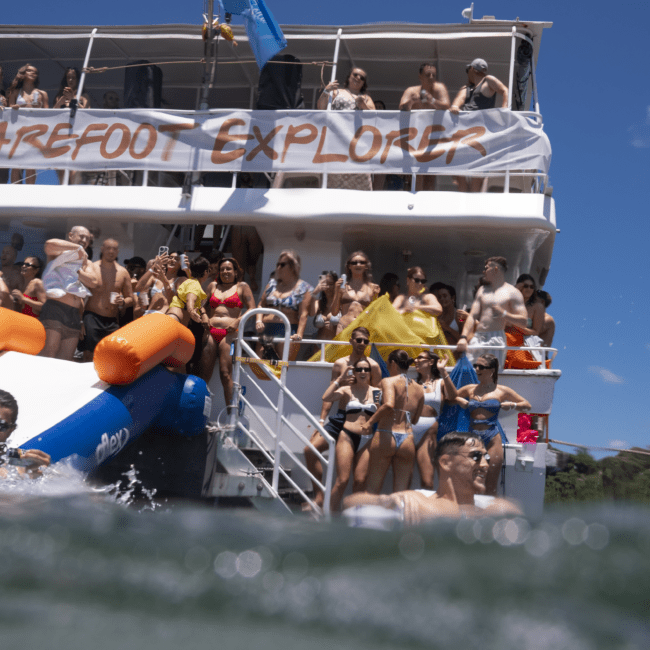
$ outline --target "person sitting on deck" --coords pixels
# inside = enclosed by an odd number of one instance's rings
[[[523,513],[518,505],[507,499],[493,498],[486,504],[484,500],[478,501],[476,497],[485,494],[489,457],[481,440],[470,434],[451,432],[442,437],[437,446],[434,458],[434,462],[439,478],[438,491],[434,492],[411,490],[394,493],[390,495],[377,495],[365,493],[353,494],[344,499],[344,508],[352,508],[356,506],[375,505],[400,511],[406,525],[416,525],[428,520],[443,518],[477,518],[489,516],[519,515]]]

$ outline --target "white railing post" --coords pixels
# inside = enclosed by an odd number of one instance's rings
[[[331,79],[330,83],[336,80],[338,62],[340,45],[340,41],[342,33],[342,28],[339,28],[337,32],[337,37],[336,37],[332,71]],[[328,177],[328,173],[324,172],[322,176],[322,189],[327,189]],[[327,111],[331,111],[332,99],[331,93],[328,99]]]

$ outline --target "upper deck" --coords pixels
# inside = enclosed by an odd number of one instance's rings
[[[115,68],[100,74],[86,74],[82,85],[94,108],[71,115],[69,110],[5,110],[0,166],[34,169],[117,170],[127,185],[103,186],[103,174],[77,175],[74,186],[4,186],[0,217],[66,228],[70,219],[160,224],[245,223],[259,228],[268,253],[289,243],[297,227],[307,229],[310,242],[344,242],[344,250],[358,246],[385,253],[389,246],[399,258],[408,250],[411,260],[433,257],[442,271],[468,259],[462,272],[476,273],[477,260],[498,248],[519,269],[533,269],[542,282],[549,268],[556,228],[554,206],[549,185],[550,146],[544,133],[535,76],[544,23],[486,19],[451,25],[379,24],[353,26],[282,26],[289,45],[283,52],[301,59],[304,111],[256,111],[259,75],[242,26],[233,26],[238,48],[220,38],[214,77],[207,98],[208,110],[198,111],[204,74],[204,45],[198,25],[115,27],[84,27],[0,26],[0,50],[7,80],[28,60],[39,69],[41,84],[53,102],[63,70],[70,65]],[[478,56],[488,60],[489,72],[508,85],[512,111],[497,109],[453,118],[447,111],[397,111],[404,88],[417,84],[420,63],[433,62],[452,99],[467,80],[465,65]],[[108,90],[124,95],[125,66],[142,59],[161,66],[163,109],[96,110]],[[353,65],[366,70],[370,96],[385,103],[388,111],[315,111],[320,88],[333,77],[343,80]],[[327,188],[327,174],[348,172],[405,176],[407,190],[362,192]],[[454,175],[484,177],[483,193],[458,193]],[[415,173],[436,175],[436,191],[415,191]]]

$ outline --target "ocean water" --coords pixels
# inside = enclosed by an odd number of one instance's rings
[[[229,511],[187,504],[156,504],[156,496],[128,508],[129,490],[92,490],[70,471],[56,470],[38,481],[4,480],[0,488],[0,647],[82,648],[157,649],[212,647],[227,650],[325,648],[364,650],[418,648],[571,649],[646,649],[650,644],[650,510],[619,503],[549,509],[540,522],[522,519],[436,522],[424,527],[389,532],[347,527],[341,519],[328,524],[299,517],[273,517],[249,510]]]

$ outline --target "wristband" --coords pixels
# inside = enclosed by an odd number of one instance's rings
[[[318,421],[322,424],[325,423],[325,419],[322,419],[322,418]]]
[[[467,340],[467,336],[466,335],[462,335],[458,338],[460,339],[458,340],[463,339]]]
[[[337,388],[340,388],[340,384],[338,380],[335,380],[333,383],[335,384]]]

